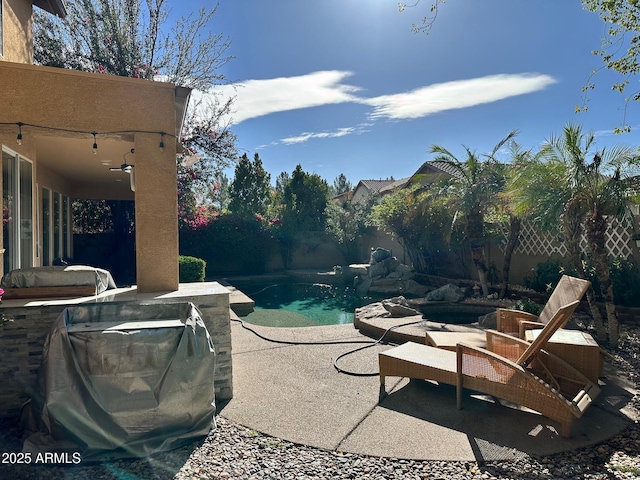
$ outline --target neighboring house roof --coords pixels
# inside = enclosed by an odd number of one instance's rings
[[[414,176],[418,175],[431,174],[444,174],[455,177],[460,178],[460,174],[457,169],[447,162],[436,160],[432,161],[428,161],[422,164],[422,165],[414,174]]]
[[[365,188],[371,193],[377,193],[383,188],[395,182],[395,180],[361,180],[356,188],[357,189],[361,185]]]
[[[32,0],[32,4],[52,14],[56,15],[61,18],[66,18],[66,9],[63,0]]]
[[[381,188],[378,192],[381,195],[385,195],[390,193],[397,188],[402,188],[406,186],[410,182],[411,178],[412,177],[408,177],[395,181],[392,182],[392,183]]]
[[[353,192],[349,191],[342,193],[332,198],[333,203],[342,203],[349,200],[353,197]]]

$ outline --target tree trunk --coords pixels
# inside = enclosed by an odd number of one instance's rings
[[[510,266],[513,253],[518,244],[519,236],[521,228],[521,220],[517,217],[510,215],[509,222],[509,236],[505,249],[503,271],[503,283],[499,298],[505,298],[507,294],[510,272]]]
[[[566,246],[568,251],[569,258],[580,278],[587,279],[587,277],[582,260],[580,245],[580,241],[582,230],[582,216],[579,211],[580,208],[579,203],[575,198],[568,202],[564,212],[563,225]],[[602,318],[596,302],[594,290],[592,286],[587,290],[586,295],[592,317],[598,338],[604,341],[606,338],[606,332]]]
[[[598,279],[599,280],[601,293],[604,299],[607,317],[609,340],[609,345],[617,349],[619,337],[619,326],[616,312],[612,281],[611,280],[605,243],[606,239],[607,221],[600,213],[596,211],[587,219],[586,226],[587,236],[590,246]]]
[[[488,269],[485,258],[484,229],[484,219],[482,213],[472,212],[467,216],[467,234],[471,249],[472,260],[477,270],[479,280],[482,288],[483,296],[486,297],[489,295],[488,282]]]

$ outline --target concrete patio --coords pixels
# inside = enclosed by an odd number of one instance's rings
[[[259,338],[236,322],[232,322],[232,334],[234,377],[234,398],[225,405],[218,405],[221,416],[257,431],[292,442],[330,450],[405,459],[478,461],[509,460],[526,455],[546,455],[580,448],[604,441],[623,430],[633,421],[635,413],[627,405],[635,392],[621,374],[607,365],[601,394],[581,419],[575,421],[571,439],[560,438],[553,422],[533,412],[509,408],[490,398],[465,394],[463,410],[457,410],[455,404],[455,388],[423,381],[409,381],[405,379],[387,379],[388,396],[378,404],[379,376],[353,376],[338,372],[332,364],[336,356],[362,345],[357,344],[319,345],[293,345],[273,343]],[[353,341],[368,340],[351,325],[297,328],[251,327],[266,337],[290,342]],[[340,367],[354,372],[373,373],[377,371],[377,354],[391,346],[378,345],[342,359]]]

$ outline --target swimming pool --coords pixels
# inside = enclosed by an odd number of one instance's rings
[[[390,295],[358,296],[352,287],[341,285],[332,285],[320,283],[307,283],[279,282],[281,283],[233,285],[255,301],[254,312],[242,318],[248,323],[265,326],[284,327],[294,327],[345,324],[353,323],[355,309],[390,297]],[[465,324],[477,322],[478,316],[495,310],[495,307],[481,307],[465,305],[434,304],[421,306],[421,310],[427,320],[437,322],[455,324]]]
[[[242,285],[234,285],[255,301],[254,312],[243,318],[246,322],[259,325],[282,327],[291,327],[344,324],[353,323],[355,309],[373,302],[378,301],[386,297],[358,296],[352,287],[339,285],[331,285],[320,283],[276,283],[267,285],[252,284]]]

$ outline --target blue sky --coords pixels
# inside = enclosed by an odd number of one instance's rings
[[[330,183],[342,172],[355,185],[359,180],[409,176],[425,161],[433,158],[428,147],[437,143],[463,158],[463,145],[484,154],[513,129],[521,131],[516,140],[526,148],[534,148],[560,131],[567,122],[577,122],[596,133],[598,147],[618,143],[637,145],[637,128],[629,134],[612,135],[613,128],[621,125],[624,114],[624,97],[609,87],[620,78],[607,70],[595,75],[596,89],[589,94],[588,112],[575,114],[575,106],[583,103],[582,89],[593,69],[601,66],[601,60],[590,52],[600,47],[604,26],[597,15],[583,10],[578,0],[449,0],[440,8],[438,17],[429,35],[412,33],[411,25],[428,12],[429,0],[400,14],[397,0],[221,0],[210,28],[230,38],[232,59],[223,72],[237,87],[222,89],[223,94],[235,92],[237,96],[233,118],[240,153],[259,154],[273,179],[282,171],[291,172],[299,162],[305,171],[319,174]],[[185,15],[212,4],[204,0],[170,0],[171,15]],[[626,123],[635,126],[639,108],[631,105],[626,114]]]

